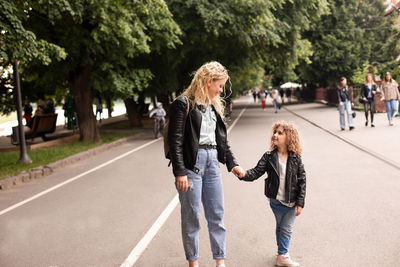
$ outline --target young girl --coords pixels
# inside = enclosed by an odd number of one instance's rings
[[[276,218],[276,236],[278,248],[278,253],[276,261],[276,266],[299,266],[299,264],[290,259],[288,252],[294,222],[296,216],[300,215],[304,206],[306,191],[306,176],[302,160],[300,155],[302,151],[298,132],[293,124],[282,121],[278,121],[272,127],[271,145],[270,146],[271,151],[266,152],[259,161],[255,167],[239,175],[239,180],[249,181],[253,181],[259,178],[266,172],[268,176],[265,182],[265,195],[269,199],[271,208]]]

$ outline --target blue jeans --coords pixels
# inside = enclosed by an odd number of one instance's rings
[[[346,111],[348,119],[348,123],[349,127],[353,127],[352,113],[351,106],[351,102],[348,100],[347,100],[341,105],[339,105],[340,121],[340,125],[341,129],[345,129],[345,111]]]
[[[274,111],[276,114],[278,107],[278,103],[276,99],[273,99]]]
[[[388,120],[391,121],[397,109],[396,104],[397,106],[397,100],[393,99],[387,101],[385,101],[387,114]]]
[[[288,253],[292,232],[293,225],[296,217],[295,214],[295,207],[290,208],[284,205],[279,201],[271,198],[270,201],[270,206],[275,216],[276,220],[276,238],[278,249],[278,254],[280,255]]]
[[[198,235],[200,228],[201,203],[203,204],[205,216],[208,223],[208,229],[212,252],[214,259],[222,259],[226,258],[225,229],[223,221],[224,211],[224,205],[222,183],[220,169],[216,149],[199,149],[197,156],[195,168],[199,169],[198,174],[188,169],[187,172],[188,180],[192,180],[192,185],[186,193],[178,189],[181,206],[181,223],[183,244],[187,261],[193,261],[198,259]]]

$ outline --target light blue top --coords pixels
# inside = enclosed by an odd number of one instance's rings
[[[217,145],[216,140],[215,133],[217,118],[215,113],[212,109],[211,105],[208,105],[204,112],[201,110],[202,119],[201,124],[199,143],[199,145],[206,145],[204,144],[213,145]]]
[[[366,97],[371,98],[372,98],[372,84],[369,84],[367,85],[368,89],[368,96]]]

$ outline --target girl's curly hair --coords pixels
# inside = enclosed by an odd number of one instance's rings
[[[271,137],[270,138],[270,149],[271,151],[276,149],[277,147],[274,145],[272,140],[274,132],[280,127],[282,127],[286,135],[288,146],[288,151],[292,152],[296,155],[301,155],[302,151],[299,134],[293,123],[290,123],[282,120],[273,124],[272,129]]]

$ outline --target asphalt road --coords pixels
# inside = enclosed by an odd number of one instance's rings
[[[397,266],[400,253],[400,214],[398,206],[400,187],[400,160],[396,156],[400,150],[399,134],[400,124],[389,127],[383,114],[378,114],[374,129],[364,127],[361,112],[356,119],[356,130],[339,132],[338,114],[336,109],[317,104],[292,105],[274,115],[270,107],[264,112],[258,106],[248,105],[250,98],[244,98],[236,102],[235,117],[242,111],[241,107],[248,106],[229,134],[229,139],[234,153],[242,167],[246,169],[254,166],[267,148],[271,124],[280,119],[292,121],[297,125],[302,138],[304,149],[303,159],[307,174],[307,190],[306,205],[301,216],[297,218],[290,250],[291,256],[303,266]],[[0,193],[0,266],[120,266],[171,201],[176,196],[171,169],[163,157],[162,140],[147,144],[153,140],[149,137],[126,144],[63,169],[43,179]],[[227,229],[227,266],[274,266],[275,244],[275,222],[267,200],[263,194],[263,177],[252,183],[240,182],[221,165],[224,186],[225,204],[225,225]],[[186,266],[180,232],[179,203],[133,266]],[[200,236],[200,266],[214,266],[211,254],[206,223],[203,218]],[[76,179],[1,215],[4,210],[72,178]]]

